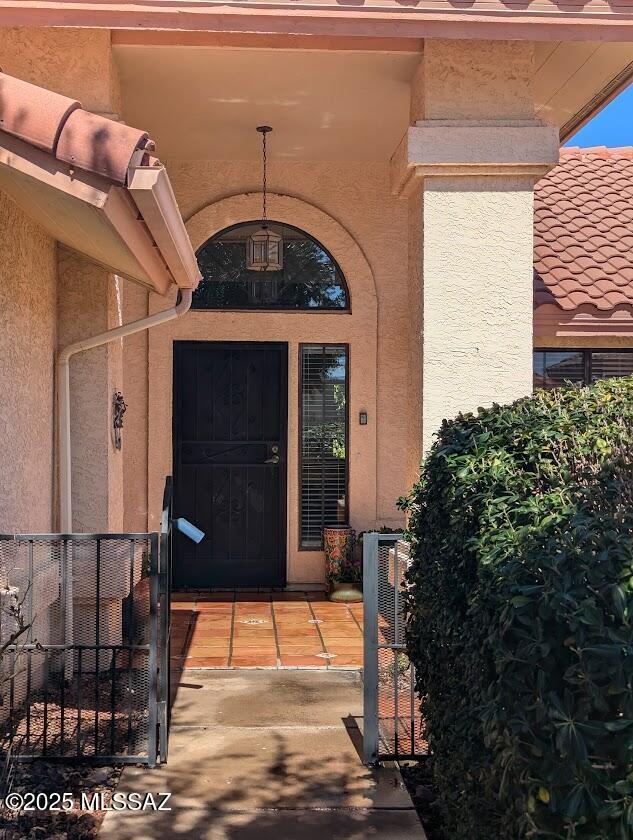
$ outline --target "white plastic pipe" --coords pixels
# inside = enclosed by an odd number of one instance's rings
[[[181,300],[176,306],[147,317],[82,340],[67,346],[59,352],[57,363],[58,401],[58,423],[60,466],[60,533],[72,533],[72,497],[70,403],[70,383],[69,366],[70,358],[77,353],[106,344],[116,339],[146,330],[182,316],[189,310],[192,300],[192,289],[181,289]]]

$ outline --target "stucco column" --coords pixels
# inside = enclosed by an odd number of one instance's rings
[[[412,91],[412,123],[392,160],[393,190],[410,200],[410,281],[412,305],[411,378],[421,381],[411,412],[411,425],[426,452],[443,419],[496,402],[509,402],[532,391],[532,266],[533,192],[535,182],[558,161],[558,130],[534,119],[531,89],[532,71],[531,46],[522,43],[428,41]],[[412,444],[412,462],[422,453]]]

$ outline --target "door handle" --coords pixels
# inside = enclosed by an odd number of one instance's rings
[[[278,464],[280,461],[280,456],[276,454],[274,455],[264,461],[265,464]]]

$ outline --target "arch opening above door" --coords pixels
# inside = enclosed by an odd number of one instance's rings
[[[253,221],[234,225],[221,231],[202,245],[196,252],[202,279],[194,295],[192,309],[227,310],[350,311],[349,290],[341,268],[331,254],[315,239],[299,228],[273,221],[268,222],[268,229],[282,237],[283,259],[281,270],[255,271],[247,268],[247,238],[261,229],[261,222]]]

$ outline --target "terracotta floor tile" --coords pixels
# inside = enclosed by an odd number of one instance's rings
[[[313,655],[323,652],[322,644],[318,643],[310,644],[301,643],[299,644],[280,644],[280,653],[282,657],[290,655],[304,655],[308,654]]]
[[[236,612],[246,612],[250,611],[259,612],[270,612],[271,608],[271,602],[261,601],[243,600],[245,601],[237,601],[234,606]]]
[[[207,622],[219,620],[231,620],[233,615],[233,610],[223,610],[204,610],[195,613],[195,621],[205,621]]]
[[[212,621],[196,621],[192,626],[192,630],[195,632],[201,632],[230,631],[233,624],[231,619],[226,619],[218,620],[220,619]]]
[[[274,625],[272,617],[264,615],[256,616],[250,616],[241,617],[236,616],[234,622],[234,627],[235,631],[241,630],[248,631],[256,631],[259,629],[272,629]]]
[[[356,646],[343,643],[339,644],[333,644],[326,641],[325,646],[328,652],[346,656],[349,655],[354,655],[362,658],[363,652],[362,646]]]
[[[190,641],[187,646],[187,652],[191,654],[192,651],[204,648],[206,649],[211,648],[222,650],[228,650],[230,645],[230,640],[227,636],[225,639],[202,639]]]
[[[172,666],[178,674],[180,668],[217,668],[264,667],[277,667],[278,646],[285,667],[360,667],[362,663],[363,638],[359,624],[362,620],[362,604],[349,606],[326,601],[324,592],[260,593],[243,591],[235,594],[231,592],[193,593],[175,593],[173,602],[175,606],[172,615]],[[328,652],[335,655],[330,659],[315,655],[323,651],[323,639]],[[251,620],[264,623],[245,623]]]
[[[280,599],[275,596],[271,601],[276,608],[289,610],[298,609],[309,609],[309,604],[304,598],[289,600]]]
[[[334,618],[326,618],[320,620],[320,630],[343,630],[347,632],[352,632],[360,635],[360,630],[357,624],[351,618],[347,620],[338,617]]]
[[[188,646],[214,646],[218,644],[224,644],[228,645],[230,638],[229,634],[222,635],[216,634],[218,635],[193,635],[188,641]]]
[[[228,664],[228,655],[222,656],[205,656],[187,657],[184,661],[184,668],[189,669],[213,667],[226,667]]]
[[[254,657],[258,655],[267,656],[277,655],[277,649],[275,645],[266,646],[254,645],[236,645],[234,644],[232,648],[233,655],[238,654],[241,656],[252,656]]]
[[[206,616],[215,615],[231,615],[234,609],[234,605],[230,603],[218,602],[212,602],[200,605],[200,609],[196,605],[196,611]]]
[[[280,631],[291,633],[297,629],[304,629],[308,628],[315,629],[316,625],[310,622],[308,618],[301,618],[288,620],[275,617],[275,625]]]
[[[277,667],[277,657],[272,655],[259,654],[257,655],[247,655],[239,654],[233,656],[230,663],[232,667]]]
[[[311,622],[311,618],[308,614],[292,616],[280,616],[279,614],[275,614],[274,618],[275,624],[278,627],[292,628],[299,627],[309,628],[315,626],[314,622]]]
[[[255,633],[260,632],[273,631],[274,625],[272,618],[262,617],[251,617],[248,619],[240,619],[236,617],[233,626],[235,633]]]
[[[198,616],[192,626],[211,629],[215,628],[228,627],[230,628],[233,622],[230,616],[223,617],[219,616],[215,617],[212,619],[208,619]]]
[[[351,617],[347,609],[344,605],[325,603],[311,603],[312,610],[317,617],[321,616],[332,617],[339,616],[343,618]]]
[[[259,647],[266,648],[276,647],[275,636],[271,634],[272,635],[256,637],[248,635],[246,636],[233,637],[233,643],[234,647],[238,646],[242,648],[246,647],[257,648]]]
[[[329,661],[330,667],[355,667],[362,668],[363,665],[362,656],[344,655],[340,655]]]
[[[277,633],[279,637],[288,637],[293,638],[318,636],[318,632],[315,625],[305,624],[307,625],[293,625],[291,626],[277,625]]]
[[[286,646],[295,644],[308,645],[318,645],[321,649],[322,643],[320,638],[317,634],[312,636],[286,637],[277,637],[279,647],[282,648]]]
[[[210,631],[212,632],[199,631],[199,630],[192,632],[187,640],[191,643],[213,644],[216,640],[221,641],[228,640],[231,636],[230,630],[228,629]]]
[[[281,659],[282,666],[291,667],[326,667],[328,663],[328,660],[314,655],[305,654],[297,655],[284,655],[282,652]]]
[[[312,617],[312,612],[303,605],[299,607],[291,609],[282,606],[274,605],[273,610],[276,617]]]

